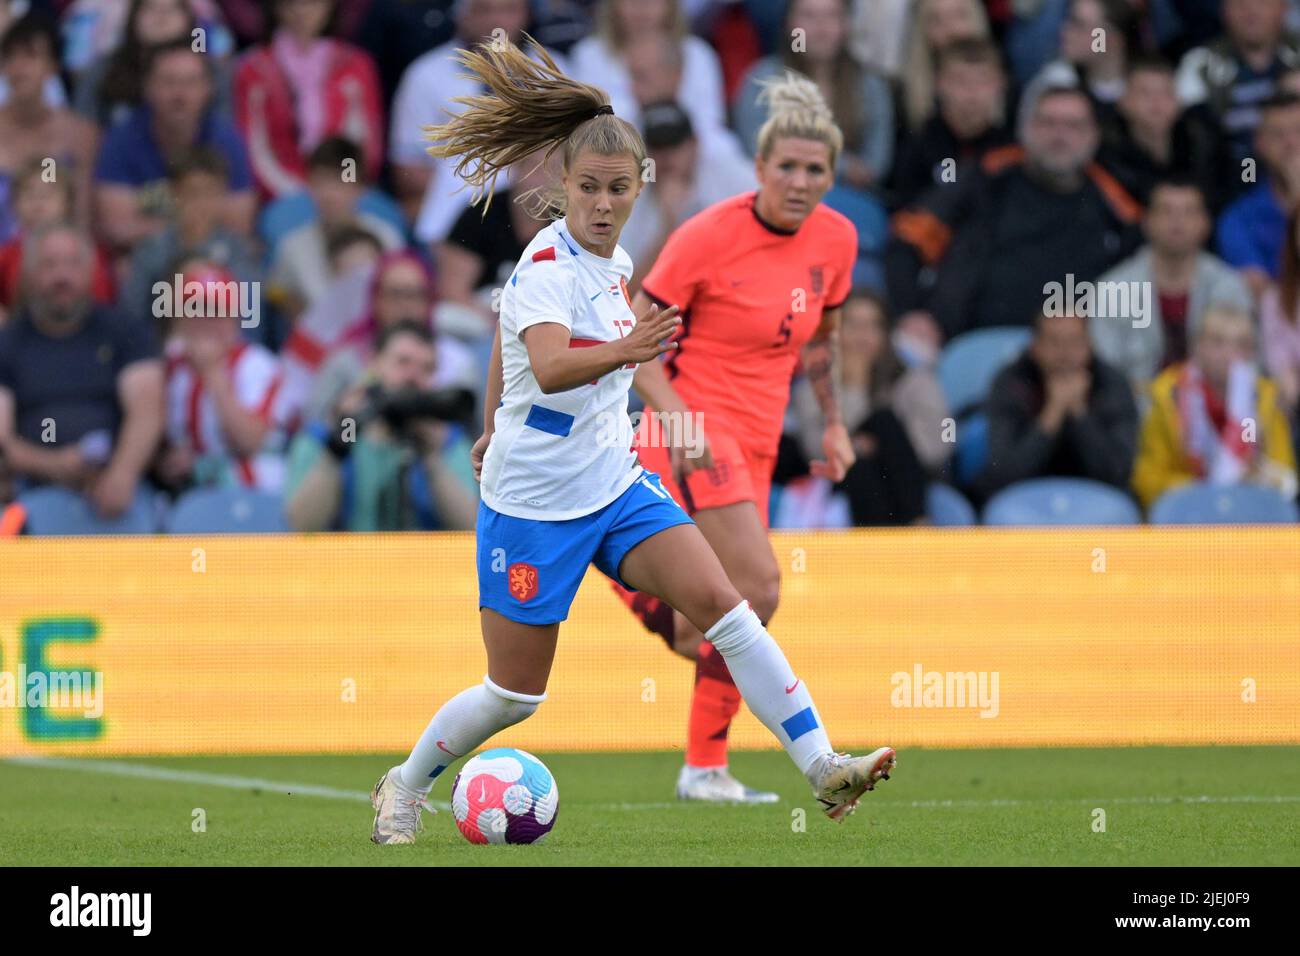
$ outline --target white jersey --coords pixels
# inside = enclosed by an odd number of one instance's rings
[[[291,414],[281,388],[284,376],[280,360],[261,345],[241,341],[227,356],[226,367],[237,401],[241,407],[256,414],[271,426],[264,447],[252,457],[237,457],[229,448],[221,426],[215,403],[199,376],[185,358],[179,341],[174,340],[166,347],[166,436],[170,443],[189,447],[199,462],[200,483],[216,482],[234,484],[274,493],[280,492],[285,475],[284,447],[288,421]]]
[[[570,348],[593,346],[627,335],[636,324],[626,285],[633,271],[630,257],[620,246],[609,260],[580,247],[563,218],[541,230],[527,247],[503,291],[499,312],[504,385],[502,402],[495,414],[495,432],[484,459],[480,494],[487,506],[502,514],[537,520],[567,520],[597,511],[622,494],[642,472],[635,452],[627,402],[635,367],[632,363],[576,388],[548,395],[542,392],[533,373],[521,333],[531,325],[553,322],[570,329]]]

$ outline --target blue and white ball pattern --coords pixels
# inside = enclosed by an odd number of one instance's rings
[[[471,843],[518,844],[535,843],[543,839],[553,827],[558,810],[558,789],[553,776],[543,763],[531,754],[514,748],[495,748],[477,755],[465,763],[454,781],[452,791],[452,812],[460,831]]]

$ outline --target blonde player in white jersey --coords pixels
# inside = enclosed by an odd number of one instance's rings
[[[487,386],[485,433],[472,450],[482,487],[477,533],[481,625],[489,666],[484,681],[454,696],[437,712],[406,761],[386,772],[373,789],[375,843],[412,843],[422,825],[420,811],[437,776],[500,731],[525,719],[544,701],[560,626],[590,563],[623,586],[655,595],[689,619],[723,656],[747,705],[787,750],[831,820],[841,821],[895,764],[895,751],[887,746],[861,758],[834,752],[806,684],[794,674],[785,656],[731,582],[697,526],[663,489],[657,476],[638,465],[626,403],[635,368],[676,347],[669,340],[680,324],[675,306],[634,315],[625,287],[633,265],[617,242],[642,186],[645,147],[634,127],[613,115],[606,93],[563,76],[539,47],[536,62],[514,47],[485,44],[458,57],[488,92],[465,99],[466,111],[429,132],[434,156],[458,159],[457,173],[489,199],[498,173],[540,149],[561,154],[563,175],[557,189],[533,197],[561,216],[532,239],[505,288]]]

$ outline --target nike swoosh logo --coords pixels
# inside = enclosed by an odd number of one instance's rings
[[[436,742],[437,747],[449,755],[456,757],[461,756],[451,751],[445,746],[443,741],[441,740]]]
[[[785,689],[785,694],[791,694],[797,687],[800,681],[797,678],[794,683]]]

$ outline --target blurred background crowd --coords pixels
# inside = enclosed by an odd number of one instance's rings
[[[1300,3],[1295,0],[55,0],[0,0],[0,510],[0,534],[61,528],[374,530],[472,528],[478,500],[467,453],[482,425],[481,401],[500,287],[541,224],[511,199],[548,174],[526,162],[483,214],[444,163],[427,155],[422,130],[476,90],[450,56],[477,40],[537,38],[569,74],[607,90],[617,114],[642,129],[655,170],[620,241],[636,263],[633,291],[673,229],[709,204],[752,188],[761,81],[792,69],[820,85],[846,138],[829,203],[857,225],[860,254],[841,332],[841,397],[860,460],[839,486],[808,475],[822,436],[816,399],[796,375],[776,477],[774,527],[827,527],[1010,520],[1155,520],[1170,492],[1202,487],[1239,520],[1295,520],[1297,407],[1300,398]],[[193,283],[229,291],[217,310],[184,294]]]

